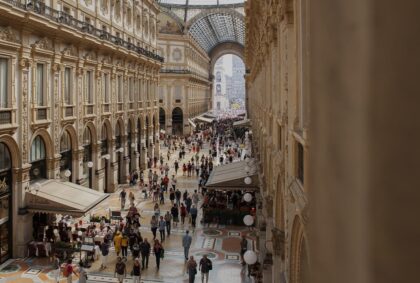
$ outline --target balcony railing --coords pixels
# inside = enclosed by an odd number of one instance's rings
[[[103,104],[103,113],[109,113],[110,111],[110,104]]]
[[[66,106],[65,109],[65,117],[73,117],[73,106]]]
[[[87,115],[91,115],[94,114],[94,106],[92,105],[87,105],[86,108],[86,113]]]
[[[42,109],[37,109],[37,120],[46,120],[47,118],[47,109],[45,108],[40,108]]]
[[[10,110],[3,110],[1,111],[0,112],[0,124],[11,124],[12,122],[12,111]]]
[[[114,36],[107,32],[103,30],[99,29],[88,23],[76,19],[72,16],[64,12],[56,10],[46,5],[39,0],[28,1],[25,3],[21,3],[20,1],[12,0],[2,0],[8,3],[23,10],[33,12],[43,16],[56,22],[78,30],[84,33],[90,34],[100,39],[105,40],[128,49],[157,61],[162,62],[164,61],[164,58],[153,52],[140,47],[133,44],[118,37]]]

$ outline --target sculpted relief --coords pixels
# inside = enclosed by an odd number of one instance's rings
[[[182,31],[179,25],[170,17],[164,14],[160,14],[159,16],[158,27],[158,31],[159,33],[172,34],[182,34]]]

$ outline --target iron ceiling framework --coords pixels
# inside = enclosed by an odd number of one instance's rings
[[[158,3],[162,6],[163,10],[173,17],[176,15],[177,22],[182,21],[190,34],[201,47],[208,53],[219,44],[228,42],[237,43],[244,47],[245,27],[243,11],[244,0],[159,0]]]

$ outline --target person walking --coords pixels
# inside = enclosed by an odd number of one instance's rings
[[[166,221],[165,221],[163,216],[160,216],[160,219],[158,225],[160,234],[161,242],[165,241],[165,235]]]
[[[180,190],[178,189],[176,189],[175,194],[176,201],[176,205],[179,207],[180,206],[181,194],[182,194]]]
[[[178,208],[176,203],[171,209],[171,213],[173,218],[174,226],[177,227],[177,225],[179,222],[179,213]]]
[[[117,257],[117,262],[115,266],[115,270],[114,273],[115,277],[117,277],[119,283],[123,283],[124,279],[126,276],[126,265],[123,261],[121,257]]]
[[[167,234],[168,238],[170,236],[171,228],[171,224],[172,216],[170,212],[168,210],[167,213],[165,215],[164,219],[165,219]]]
[[[155,215],[153,215],[150,222],[151,228],[151,230],[153,234],[153,240],[157,239],[156,238],[156,234],[158,226],[158,221]]]
[[[64,268],[63,275],[63,276],[67,278],[67,283],[72,283],[72,276],[73,274],[77,276],[79,275],[75,272],[75,271],[72,264],[72,260],[70,258],[67,262],[67,263]]]
[[[130,190],[129,196],[130,206],[134,205],[135,197],[133,192],[131,191]]]
[[[143,242],[140,245],[140,249],[142,257],[142,269],[148,268],[149,256],[150,256],[151,246],[146,237]]]
[[[155,255],[156,261],[156,266],[158,271],[160,267],[160,261],[163,256],[164,250],[163,252],[163,247],[159,241],[160,240],[155,239],[154,244],[153,250]]]
[[[127,257],[128,253],[128,247],[129,239],[126,234],[123,234],[123,235],[121,239],[121,245],[122,255],[123,257]]]
[[[124,210],[125,206],[126,198],[126,193],[124,187],[120,193],[119,197],[121,204],[121,210]]]
[[[187,272],[189,276],[189,283],[194,283],[195,281],[195,277],[197,273],[197,262],[195,261],[193,256],[190,256],[190,258],[187,263]]]
[[[181,218],[181,222],[184,226],[185,219],[187,212],[186,208],[182,202],[181,205],[180,210]]]
[[[107,266],[107,262],[109,251],[109,247],[108,242],[104,240],[104,241],[101,245],[101,265],[100,269],[102,270],[106,268]]]
[[[141,277],[141,267],[139,258],[135,258],[133,266],[132,274],[133,276],[133,283],[140,283]]]
[[[114,240],[114,245],[115,251],[118,257],[121,250],[121,246],[122,240],[121,232],[117,231],[115,236],[114,237],[113,242]]]
[[[78,283],[86,283],[88,278],[87,277],[87,273],[84,269],[82,265],[82,262],[80,262],[79,265],[79,279]]]
[[[195,228],[196,226],[196,220],[198,213],[198,209],[197,211],[196,205],[192,205],[191,209],[190,210],[191,219],[192,227]]]
[[[189,231],[187,230],[185,235],[183,236],[182,241],[182,245],[184,249],[184,256],[186,261],[188,260],[189,250],[192,242],[192,238],[189,234]]]
[[[212,270],[212,264],[211,260],[207,258],[207,255],[203,255],[203,258],[200,260],[199,265],[199,270],[201,270],[202,283],[208,283],[209,271]]]
[[[53,270],[54,278],[55,283],[58,283],[60,280],[60,276],[61,270],[60,265],[60,261],[57,254],[54,254],[53,259],[53,265],[54,271]]]

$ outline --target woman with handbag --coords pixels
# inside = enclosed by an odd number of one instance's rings
[[[193,256],[190,256],[190,258],[187,263],[187,272],[189,276],[189,283],[194,283],[195,281],[195,277],[197,273],[197,262],[195,261]]]

